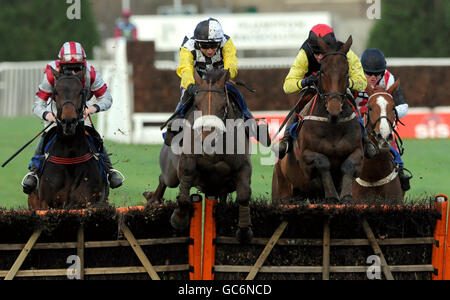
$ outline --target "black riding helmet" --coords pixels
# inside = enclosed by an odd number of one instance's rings
[[[333,29],[329,26],[325,24],[317,24],[310,30],[309,35],[307,42],[313,53],[321,53],[322,51],[318,43],[318,39],[319,35],[328,45],[334,47],[337,42],[334,33]]]
[[[203,21],[199,23],[196,27],[194,31],[194,39],[197,43],[214,44],[218,45],[224,39],[224,34],[222,28],[220,24],[217,20],[213,18],[208,19]]]
[[[364,51],[361,58],[361,62],[363,69],[365,73],[372,73],[376,74],[377,73],[382,74],[385,72],[386,68],[386,62],[385,57],[382,51],[376,48],[372,48]]]

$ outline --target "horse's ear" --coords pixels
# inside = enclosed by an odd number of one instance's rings
[[[222,76],[219,80],[218,82],[220,86],[225,86],[225,83],[229,80],[230,76],[230,73],[228,69],[225,69]]]
[[[55,78],[56,79],[58,79],[61,75],[61,73],[54,69],[50,66],[51,71],[53,75]]]
[[[352,37],[351,34],[345,44],[341,47],[340,51],[345,52],[343,53],[347,53],[349,51],[353,41],[352,42]]]
[[[331,51],[331,47],[320,37],[318,37],[318,44],[322,51],[322,53],[326,53]]]
[[[194,78],[195,82],[197,85],[201,85],[204,81],[195,69],[194,71]]]
[[[84,67],[83,70],[76,72],[78,73],[73,74],[78,77],[81,81],[85,78],[86,70]]]
[[[389,88],[387,92],[392,95],[393,95],[396,90],[398,89],[400,82],[399,78],[398,80],[396,80],[394,84]]]

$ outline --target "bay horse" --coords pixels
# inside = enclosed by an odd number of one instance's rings
[[[369,96],[369,99],[367,104],[368,110],[366,117],[366,129],[369,137],[374,143],[378,150],[377,155],[370,159],[364,158],[362,171],[359,177],[354,180],[353,187],[353,195],[355,201],[387,201],[395,203],[402,203],[404,198],[404,192],[401,186],[400,180],[390,150],[390,146],[394,139],[396,125],[399,120],[395,110],[395,103],[393,99],[393,94],[397,90],[399,83],[398,79],[387,91],[383,87],[379,87],[372,89],[369,85],[366,90]]]
[[[55,79],[55,91],[53,97],[56,104],[56,127],[49,132],[46,137],[52,140],[48,148],[38,184],[37,191],[29,195],[28,201],[30,209],[65,208],[83,208],[93,206],[106,206],[109,192],[108,182],[101,169],[101,160],[97,155],[90,140],[88,126],[84,127],[84,118],[83,114],[86,103],[87,93],[83,88],[82,80],[84,80],[85,70],[71,75],[60,73],[52,68]]]
[[[345,44],[339,42],[336,46],[332,47],[319,38],[319,44],[324,53],[319,74],[318,86],[308,115],[303,118],[301,127],[293,144],[293,149],[282,160],[278,160],[274,167],[272,183],[272,200],[276,205],[281,201],[291,199],[296,196],[300,196],[305,199],[319,199],[324,200],[328,203],[349,203],[352,199],[352,186],[353,178],[360,175],[363,158],[361,127],[353,104],[347,97],[346,91],[349,78],[349,65],[347,59],[347,55],[352,43],[351,35]]]
[[[249,202],[251,195],[251,181],[252,169],[250,157],[250,147],[249,138],[245,131],[243,124],[243,114],[235,101],[230,101],[226,87],[229,76],[228,70],[209,70],[203,80],[195,71],[194,78],[199,90],[194,99],[192,107],[185,115],[185,119],[178,119],[178,121],[186,122],[189,126],[184,126],[183,133],[175,136],[170,147],[163,143],[159,159],[161,170],[158,187],[155,191],[146,196],[150,204],[160,204],[166,187],[174,188],[179,186],[179,193],[177,197],[177,206],[170,219],[173,228],[179,231],[186,229],[189,223],[189,217],[191,206],[190,191],[194,186],[206,195],[215,197],[221,201],[225,201],[229,193],[236,192],[236,200],[239,205],[239,222],[236,236],[240,242],[245,243],[250,241],[252,237]],[[176,150],[182,136],[182,151]],[[208,144],[216,149],[207,149]],[[227,126],[232,123],[238,126]]]

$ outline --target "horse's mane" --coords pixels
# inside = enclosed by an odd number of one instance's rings
[[[216,82],[220,79],[221,79],[225,72],[227,72],[227,70],[221,69],[214,69],[206,72],[204,80],[208,81],[209,82],[210,80],[211,84],[217,83]]]

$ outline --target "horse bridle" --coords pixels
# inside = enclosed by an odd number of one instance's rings
[[[226,105],[224,113],[221,119],[225,124],[228,114],[228,108],[230,103],[229,100],[228,92],[226,88],[226,87],[222,90],[212,89],[210,83],[210,88],[208,89],[199,89],[197,93],[197,94],[201,92],[206,92],[208,93],[209,109],[209,113],[210,113],[212,93],[217,93],[221,95],[222,96],[226,103]]]
[[[329,99],[337,98],[338,99],[343,103],[347,96],[347,92],[332,92],[324,93],[322,92],[323,90],[321,78],[323,71],[320,69],[318,73],[318,87],[315,87],[315,88],[320,99],[325,101],[328,102],[326,98],[329,97]],[[328,56],[333,55],[343,55],[347,60],[347,54],[343,52],[339,51],[334,51],[323,54],[322,59],[323,59]],[[348,77],[348,70],[347,72],[347,79]]]
[[[57,106],[57,113],[55,117],[56,121],[60,126],[62,121],[60,118],[62,111],[63,107],[67,104],[72,104],[77,112],[77,118],[80,123],[83,119],[83,111],[86,106],[87,98],[87,90],[84,88],[81,89],[80,94],[82,97],[81,106],[78,108],[72,99],[69,99],[65,100],[59,108]],[[73,75],[63,75],[57,79],[55,83],[55,90],[53,95],[55,96],[55,104],[56,102],[56,98],[57,94],[56,87],[59,81],[63,79],[72,78],[76,78],[82,86],[83,86],[81,79],[77,76]]]
[[[398,113],[394,106],[393,110],[394,112],[395,118],[393,122],[386,116],[381,116],[372,123],[370,119],[370,107],[368,107],[369,111],[367,114],[366,124],[365,125],[367,131],[368,129],[368,134],[372,135],[376,140],[377,138],[377,134],[376,136],[375,128],[378,122],[381,122],[382,119],[386,119],[393,133],[394,133],[395,141],[399,149],[399,153],[402,155],[404,150],[403,146],[403,142],[400,136],[396,130],[395,128],[399,122],[400,123],[402,124],[399,118]],[[369,102],[372,97],[376,95],[386,95],[393,99],[393,97],[391,94],[384,92],[376,92],[369,97],[367,104],[367,106],[369,106]]]

